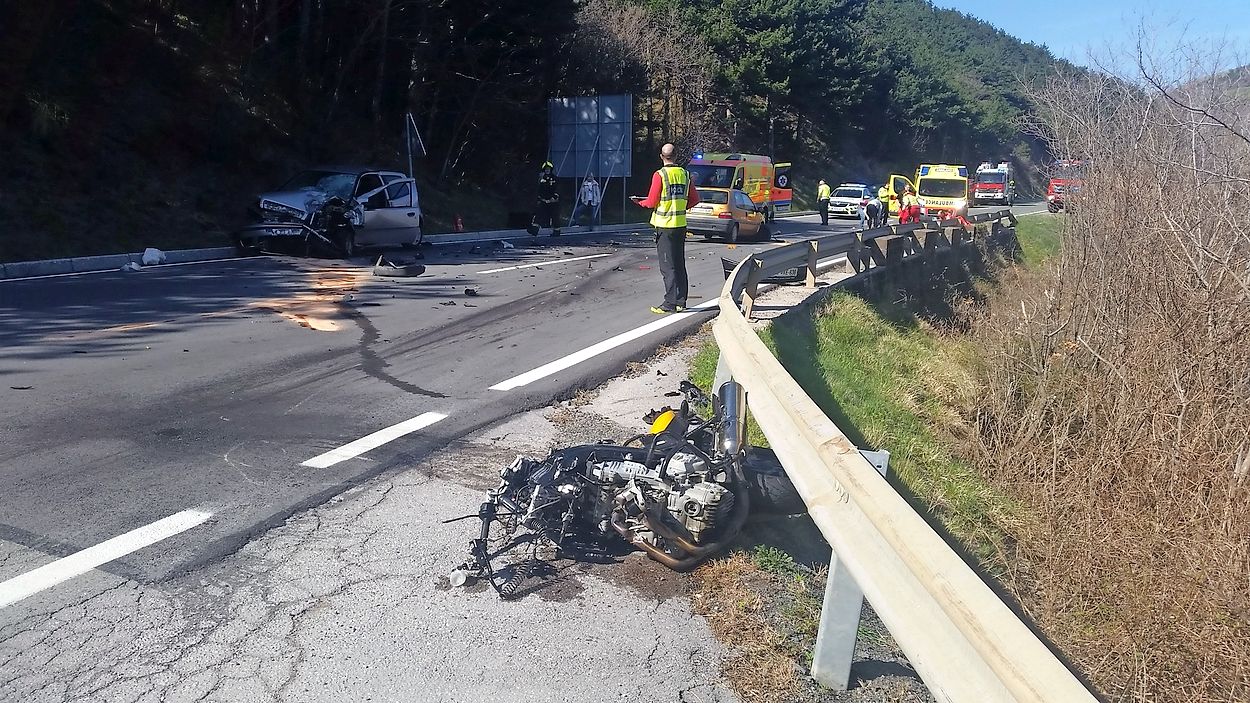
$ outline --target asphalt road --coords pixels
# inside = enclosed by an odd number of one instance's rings
[[[492,244],[427,248],[427,274],[410,280],[371,277],[368,256],[351,262],[268,257],[0,283],[0,448],[0,581],[188,509],[212,515],[202,523],[100,567],[137,580],[155,580],[217,558],[304,506],[317,504],[364,478],[408,465],[465,433],[611,378],[630,360],[644,358],[661,343],[711,319],[713,311],[696,309],[664,318],[649,311],[663,293],[650,235],[642,230],[632,234],[543,236],[508,249]],[[854,228],[854,220],[832,221],[827,229],[812,216],[778,221],[775,242],[737,245],[689,240],[690,306],[713,302],[723,282],[721,262],[783,242]],[[405,421],[413,421],[360,455],[322,455]]]
[[[235,550],[248,536],[375,473],[405,466],[469,431],[601,381],[670,337],[710,319],[712,312],[692,311],[672,320],[649,312],[662,292],[650,235],[643,233],[542,237],[507,250],[495,245],[427,248],[427,274],[413,280],[371,277],[368,262],[264,258],[2,283],[0,289],[0,434],[0,537],[24,553],[0,562],[0,580],[187,509],[212,513],[207,522],[102,567],[139,580],[159,579]],[[723,280],[720,257],[739,258],[768,244],[737,246],[690,240],[691,306],[715,299]],[[550,375],[501,391],[492,387],[604,340],[663,319],[672,324]],[[301,464],[367,435],[431,412],[447,418],[329,467]],[[783,240],[817,233],[809,222],[785,221],[778,228]]]

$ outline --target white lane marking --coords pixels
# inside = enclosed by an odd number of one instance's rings
[[[303,462],[301,465],[313,468],[327,468],[343,461],[353,458],[398,438],[434,424],[446,418],[447,415],[434,412],[428,412],[375,432],[335,449]]]
[[[501,268],[487,270],[476,272],[480,274],[488,274],[549,265],[555,265],[564,263],[605,257],[611,255],[606,253],[598,254],[533,263]]]
[[[97,567],[199,525],[211,518],[213,513],[193,509],[185,510],[80,551],[8,580],[0,584],[0,609],[39,592],[87,572]]]
[[[685,313],[673,313],[634,329],[615,336],[526,372],[491,386],[489,390],[506,391],[527,385],[585,361],[629,342],[666,327],[689,319]],[[719,305],[719,297],[689,308],[692,311],[711,308]]]
[[[262,256],[254,256],[252,257],[237,257],[173,263],[144,266],[139,271],[171,267],[228,262],[243,262],[264,260],[272,257]],[[81,276],[106,273],[115,273],[120,272],[120,267],[116,268],[103,269],[88,271],[53,274],[12,278],[0,278],[0,283],[25,281],[65,277]]]

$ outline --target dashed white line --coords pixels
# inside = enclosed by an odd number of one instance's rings
[[[300,465],[313,468],[327,468],[343,461],[353,458],[403,436],[427,427],[445,419],[447,415],[434,412],[428,412],[375,432],[342,446],[305,461]]]
[[[488,274],[549,265],[554,265],[571,262],[605,257],[611,255],[606,253],[597,254],[577,257],[560,259],[514,266],[487,270],[476,272],[479,274]]]
[[[527,372],[490,386],[490,390],[507,391],[524,386],[595,357],[622,345],[673,324],[690,320],[684,313],[674,313],[663,317],[652,322],[602,341],[591,346],[550,362]],[[690,308],[691,311],[708,309],[718,305],[718,299],[715,298]]]
[[[0,583],[0,609],[39,592],[85,573],[97,567],[199,525],[211,518],[213,513],[193,509],[185,510],[50,563],[26,573]]]

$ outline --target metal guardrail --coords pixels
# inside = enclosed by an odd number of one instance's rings
[[[958,220],[932,221],[879,228],[788,245],[747,258],[726,278],[714,331],[721,355],[717,381],[730,376],[744,387],[750,411],[806,503],[810,515],[834,550],[812,674],[828,687],[846,689],[862,601],[866,596],[931,692],[939,701],[1016,701],[1070,703],[1096,700],[1079,680],[894,489],[800,387],[756,335],[748,321],[758,282],[803,261],[813,275],[816,260],[843,253],[859,273],[901,258],[924,256],[941,247],[959,247],[974,235]],[[993,234],[1001,233],[1004,219],[1016,225],[1010,210],[965,218],[971,224],[989,224]]]

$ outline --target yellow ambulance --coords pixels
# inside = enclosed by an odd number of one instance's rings
[[[898,215],[901,199],[908,185],[915,189],[924,214],[944,218],[968,215],[969,187],[968,167],[961,165],[935,164],[920,164],[913,179],[893,173],[885,185],[889,193],[889,205],[891,214]]]

